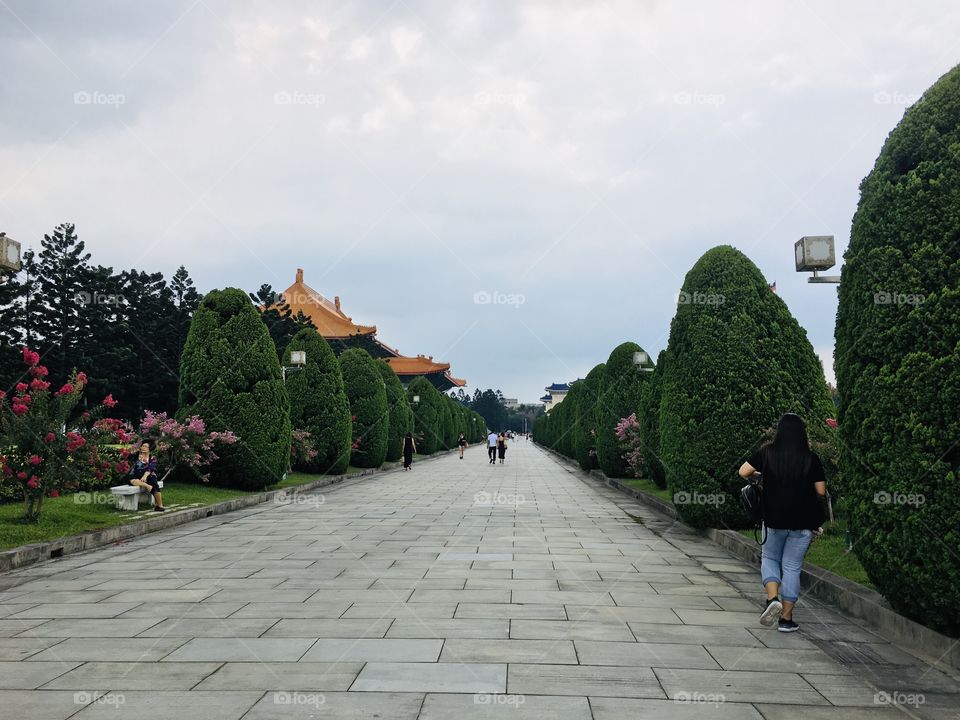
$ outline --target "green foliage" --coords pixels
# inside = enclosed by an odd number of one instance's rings
[[[403,441],[405,434],[413,431],[413,413],[401,382],[389,364],[382,360],[377,360],[376,365],[385,384],[389,414],[388,442],[385,460],[390,461],[398,461],[402,455]]]
[[[647,475],[658,488],[666,488],[666,474],[661,460],[660,433],[660,419],[663,378],[667,365],[668,353],[664,350],[659,354],[655,368],[651,375],[647,391],[641,402],[641,410],[637,417],[640,425],[640,443]]]
[[[284,353],[284,365],[291,366],[290,355],[292,351],[306,351],[306,366],[288,375],[286,387],[290,402],[290,418],[293,427],[309,432],[317,455],[311,460],[298,462],[293,469],[311,473],[343,474],[346,470],[350,459],[352,438],[351,410],[345,391],[340,364],[325,339],[314,328],[303,328],[294,335]]]
[[[289,463],[291,439],[290,407],[277,356],[270,335],[246,294],[236,288],[210,291],[202,300],[193,317],[181,360],[180,371],[180,419],[196,414],[205,420],[207,430],[220,432],[231,431],[239,437],[239,442],[218,449],[219,460],[210,467],[211,482],[217,485],[247,489],[259,489],[280,481]]]
[[[906,114],[887,139],[872,171],[861,183],[861,199],[854,219],[840,287],[836,343],[839,413],[842,453],[840,463],[855,550],[871,580],[898,611],[953,636],[960,636],[960,613],[956,610],[955,590],[960,581],[960,481],[960,259],[960,65],[941,77]]]
[[[745,527],[747,522],[735,497],[742,482],[735,470],[758,445],[764,433],[785,412],[795,412],[806,418],[809,425],[821,425],[834,413],[819,360],[801,328],[778,295],[771,292],[761,272],[745,255],[730,246],[720,246],[707,251],[687,274],[670,332],[669,359],[663,378],[661,405],[661,455],[670,492],[705,498],[707,502],[677,504],[682,519],[697,527]]]
[[[350,463],[356,467],[375,468],[383,464],[387,452],[389,428],[389,416],[385,384],[375,361],[364,349],[349,349],[339,356],[345,390],[353,420],[353,450]]]
[[[574,447],[576,459],[582,469],[588,471],[599,467],[596,453],[599,431],[598,420],[606,402],[605,373],[605,363],[600,363],[591,370],[583,381],[583,385],[577,410],[576,425],[574,432]]]
[[[440,392],[423,376],[418,376],[409,383],[407,389],[407,395],[414,415],[414,434],[419,454],[432,455],[442,448],[443,440],[441,421],[443,399]],[[415,398],[419,398],[419,402],[415,402]]]
[[[602,402],[597,406],[597,453],[599,466],[608,477],[633,477],[633,473],[624,461],[622,449],[615,433],[615,429],[620,420],[632,414],[640,414],[643,401],[649,385],[651,372],[634,363],[634,354],[643,350],[637,343],[625,342],[616,347],[611,353],[606,364]],[[649,361],[645,367],[653,367]]]

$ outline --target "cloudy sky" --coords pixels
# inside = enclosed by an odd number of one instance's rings
[[[227,286],[287,288],[300,266],[309,285],[333,298],[359,323],[378,325],[380,338],[407,354],[430,353],[475,387],[500,387],[506,395],[535,401],[546,384],[582,376],[623,340],[634,340],[653,354],[664,348],[682,277],[701,254],[716,244],[732,243],[754,260],[783,297],[830,368],[836,299],[833,286],[812,286],[794,271],[792,243],[803,234],[834,234],[845,249],[860,180],[868,173],[886,135],[922,91],[960,60],[960,4],[947,0],[753,2],[384,0],[351,2],[239,0],[0,0],[0,228],[29,247],[60,222],[73,222],[98,264],[171,273],[185,263],[201,290]]]

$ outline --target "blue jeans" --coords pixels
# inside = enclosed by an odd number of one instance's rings
[[[800,572],[805,555],[811,543],[813,535],[812,530],[794,530],[767,528],[767,541],[762,545],[761,564],[762,583],[775,582],[780,583],[782,599],[794,603],[798,600],[800,588]]]

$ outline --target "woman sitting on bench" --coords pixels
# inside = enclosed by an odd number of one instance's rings
[[[156,475],[157,471],[157,459],[150,455],[150,444],[145,442],[140,445],[139,453],[135,456],[130,458],[132,464],[127,476],[130,485],[139,487],[151,493],[155,502],[155,511],[164,512],[159,482]]]

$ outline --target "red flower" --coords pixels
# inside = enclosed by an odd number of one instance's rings
[[[37,365],[39,361],[39,354],[29,350],[25,345],[22,349],[23,362],[28,365],[32,367]]]
[[[101,480],[104,478],[104,474],[100,471],[99,470],[94,472],[94,476],[97,480]]]
[[[50,495],[51,498],[56,498],[60,495],[58,491],[54,489],[55,490],[51,490]]]
[[[27,478],[27,474],[26,472],[21,470],[17,474],[17,478],[22,481],[26,479]]]
[[[90,413],[85,411],[86,412],[82,413],[82,417],[85,419],[89,419],[90,417]]]
[[[0,390],[0,400],[4,399],[6,396],[6,392],[2,390]]]
[[[29,387],[26,383],[20,382],[15,387],[16,391],[19,393],[23,393],[27,391]]]
[[[55,439],[56,435],[52,432],[48,432],[44,437],[44,441],[47,443],[52,443]]]
[[[27,482],[27,486],[32,489],[36,489],[38,486],[38,480],[35,476],[31,476]]]
[[[827,418],[826,421],[827,426],[831,428],[836,428],[838,427],[838,423],[836,419],[832,418]]]
[[[103,399],[102,404],[108,408],[112,408],[116,406],[117,402],[112,396],[112,394],[109,394]]]
[[[29,386],[31,390],[36,391],[43,391],[48,389],[51,383],[36,378],[31,381]]]
[[[36,455],[32,455],[29,459],[29,464],[36,466],[42,463],[42,459],[38,456]]]
[[[76,380],[82,385],[87,384],[88,380],[87,375],[82,371],[77,373]]]
[[[18,416],[23,415],[27,413],[29,409],[26,405],[20,404],[14,404],[12,408],[13,413]]]
[[[66,395],[72,393],[74,390],[74,386],[69,382],[64,384],[56,394],[59,395]]]
[[[49,373],[48,369],[44,366],[38,366],[31,367],[29,370],[30,375],[36,378],[46,377]]]

